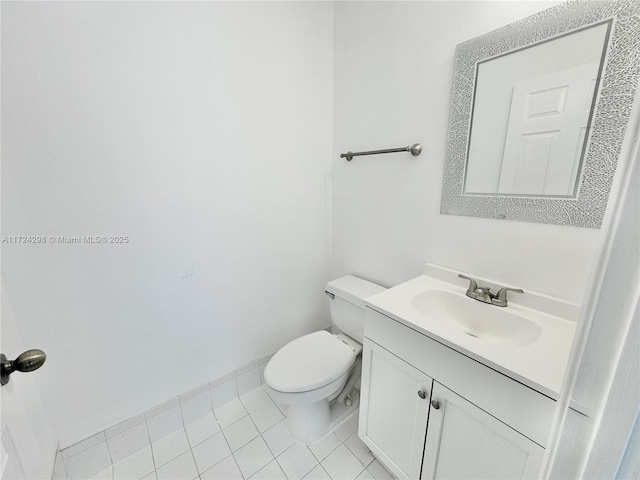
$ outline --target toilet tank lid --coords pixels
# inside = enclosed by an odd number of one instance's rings
[[[386,288],[374,283],[357,277],[352,275],[348,275],[328,282],[325,290],[364,309],[364,299],[382,291],[386,290]]]

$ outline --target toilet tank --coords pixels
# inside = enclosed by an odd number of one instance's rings
[[[330,301],[330,312],[333,323],[343,332],[355,340],[362,343],[364,336],[364,319],[365,315],[364,304],[364,299],[382,291],[387,289],[379,285],[351,275],[348,275],[329,282],[326,287],[326,291],[333,296]]]

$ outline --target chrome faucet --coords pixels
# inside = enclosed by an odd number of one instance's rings
[[[479,287],[476,280],[461,274],[457,276],[470,281],[470,284],[466,292],[466,296],[475,300],[485,303],[497,306],[504,307],[508,306],[507,297],[507,292],[512,291],[516,293],[524,293],[523,289],[505,288],[501,288],[495,295],[491,292],[489,287]]]

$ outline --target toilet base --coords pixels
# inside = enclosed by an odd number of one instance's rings
[[[342,402],[335,401],[330,406],[328,400],[323,400],[310,404],[290,405],[288,409],[288,414],[286,422],[287,429],[292,437],[297,441],[304,444],[309,444],[320,440],[343,422],[358,409],[359,403],[359,395],[358,391],[354,389],[350,396],[351,400],[351,405],[347,406]]]

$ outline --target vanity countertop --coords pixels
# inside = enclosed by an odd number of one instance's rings
[[[555,315],[564,308],[552,310],[554,314],[532,309],[517,303],[517,294],[510,298],[508,307],[499,307],[480,303],[480,308],[493,309],[507,309],[512,313],[529,320],[540,327],[540,334],[532,343],[523,346],[477,338],[464,333],[460,328],[432,317],[418,310],[412,303],[414,298],[424,292],[432,290],[449,292],[471,302],[477,302],[465,296],[466,288],[459,285],[458,280],[451,283],[432,276],[423,275],[367,298],[365,302],[367,306],[399,322],[416,331],[433,339],[537,391],[554,399],[558,397],[570,351],[575,329],[575,322]],[[548,299],[544,299],[543,304],[548,303]]]

